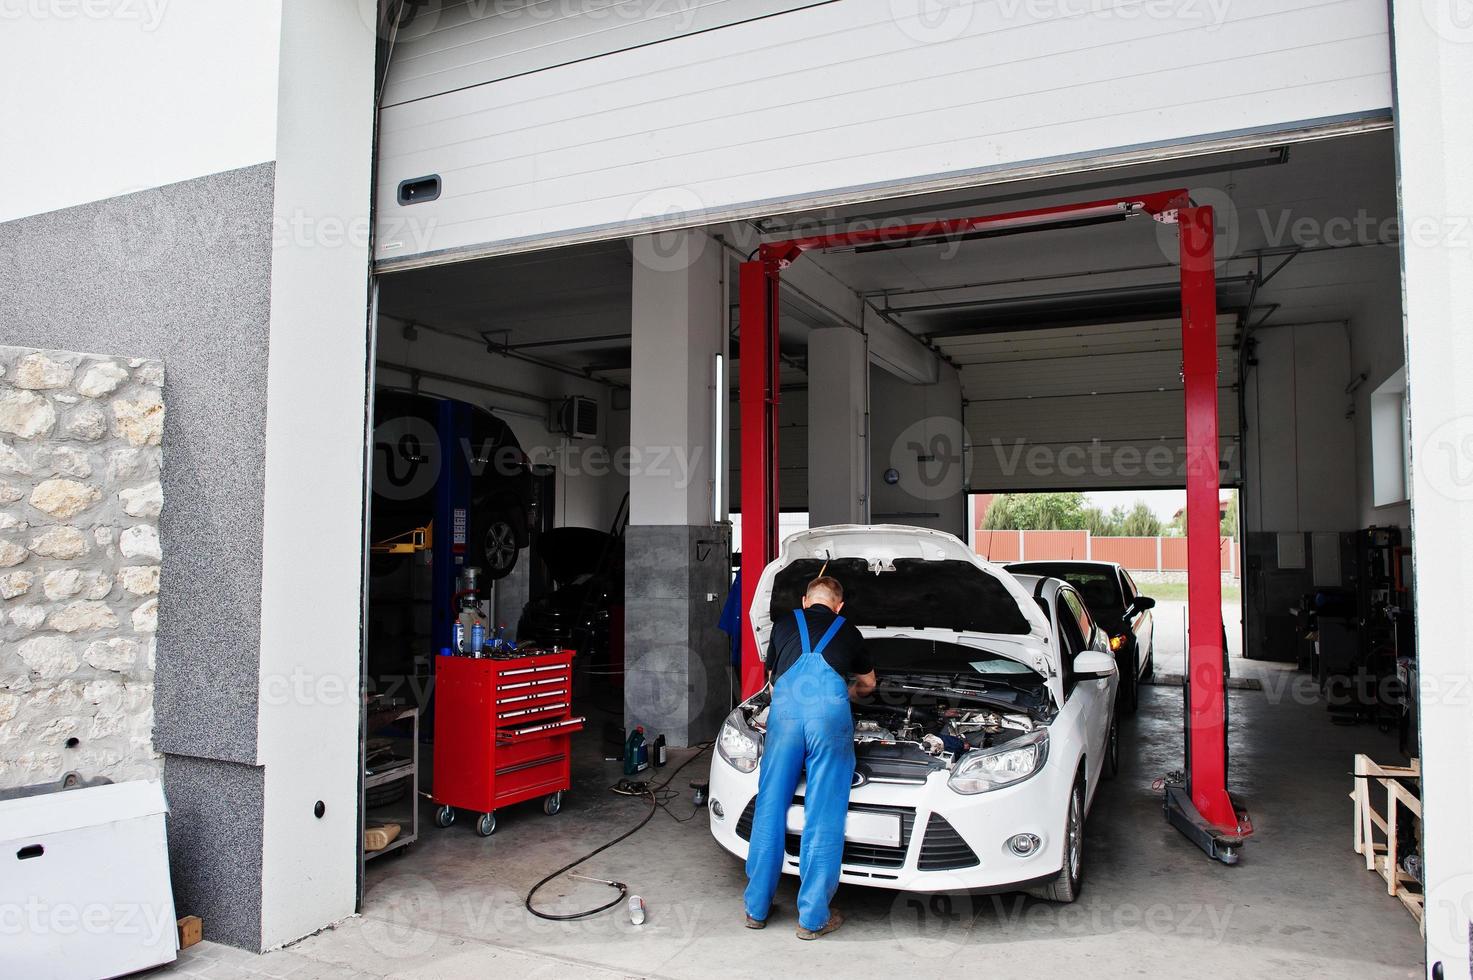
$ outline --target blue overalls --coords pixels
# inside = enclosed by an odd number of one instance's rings
[[[855,764],[852,718],[846,681],[821,655],[843,624],[843,617],[837,617],[815,647],[811,645],[803,610],[795,611],[802,648],[802,656],[777,679],[772,696],[746,868],[750,882],[745,893],[745,911],[755,919],[766,921],[780,876],[785,852],[786,816],[804,768],[807,772],[799,866],[798,921],[802,928],[817,931],[828,923],[830,902],[839,882],[848,802]]]

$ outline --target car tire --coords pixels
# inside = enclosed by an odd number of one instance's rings
[[[1114,778],[1119,772],[1120,751],[1119,734],[1119,722],[1118,717],[1112,717],[1105,748],[1104,774],[1106,778]]]
[[[1154,644],[1152,643],[1151,649],[1148,651],[1145,666],[1141,675],[1142,680],[1150,680],[1154,678]]]
[[[519,554],[516,531],[512,518],[505,514],[493,514],[475,531],[472,539],[475,545],[474,555],[480,562],[485,577],[489,580],[499,580],[510,574],[516,566]]]
[[[1065,904],[1074,902],[1080,894],[1082,883],[1082,863],[1084,816],[1084,789],[1081,781],[1076,781],[1071,793],[1064,830],[1064,853],[1062,866],[1056,877],[1046,883],[1029,889],[1027,895],[1048,901]]]
[[[1139,680],[1137,655],[1132,651],[1126,670],[1121,673],[1121,689],[1117,698],[1120,702],[1124,713],[1133,714],[1137,711],[1139,698]]]

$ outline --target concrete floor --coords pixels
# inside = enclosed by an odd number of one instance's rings
[[[500,812],[496,835],[478,839],[464,821],[445,831],[431,828],[408,853],[370,864],[365,914],[262,958],[203,942],[159,975],[310,978],[503,976],[734,977],[816,971],[951,978],[983,971],[994,977],[1175,975],[1371,978],[1422,976],[1422,945],[1414,921],[1352,854],[1348,771],[1355,751],[1396,761],[1396,739],[1368,727],[1332,726],[1322,706],[1297,696],[1291,669],[1235,659],[1234,674],[1260,678],[1264,690],[1231,692],[1232,787],[1250,809],[1257,830],[1236,868],[1213,864],[1165,823],[1152,780],[1182,766],[1180,688],[1144,687],[1140,713],[1123,727],[1122,773],[1102,788],[1087,827],[1084,895],[1074,906],[1054,906],[1016,896],[916,895],[845,886],[836,901],[850,921],[839,934],[813,944],[795,940],[790,912],[760,933],[742,927],[743,869],[708,836],[704,811],[683,824],[660,811],[641,832],[578,869],[593,876],[624,880],[649,903],[649,921],[635,928],[620,910],[570,924],[536,920],[521,907],[526,889],[538,878],[636,823],[649,805],[604,791],[619,775],[617,763],[603,763],[596,730],[587,734],[571,793],[560,816],[547,818],[534,803]],[[553,911],[587,907],[610,896],[605,886],[562,879],[538,896]],[[1158,669],[1180,671],[1179,604],[1161,604]],[[709,765],[705,756],[673,779],[683,797],[669,807],[678,817],[692,814],[687,783]],[[788,878],[778,900],[791,911],[794,887]]]

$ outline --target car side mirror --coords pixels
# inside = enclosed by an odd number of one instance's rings
[[[1146,611],[1154,608],[1156,604],[1154,598],[1147,596],[1137,596],[1132,604],[1132,610],[1137,613]]]
[[[1090,650],[1082,652],[1075,657],[1073,664],[1073,670],[1077,679],[1104,679],[1117,673],[1117,664],[1112,656],[1098,651]]]

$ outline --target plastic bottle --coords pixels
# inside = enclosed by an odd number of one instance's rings
[[[628,899],[627,907],[632,924],[637,925],[641,925],[645,922],[647,910],[643,899],[637,895],[633,895]]]
[[[666,739],[664,735],[660,734],[654,740],[652,744],[651,760],[655,768],[663,767],[667,762]]]
[[[647,766],[647,750],[645,744],[644,728],[637,725],[626,739],[623,770],[626,776],[632,776]]]

